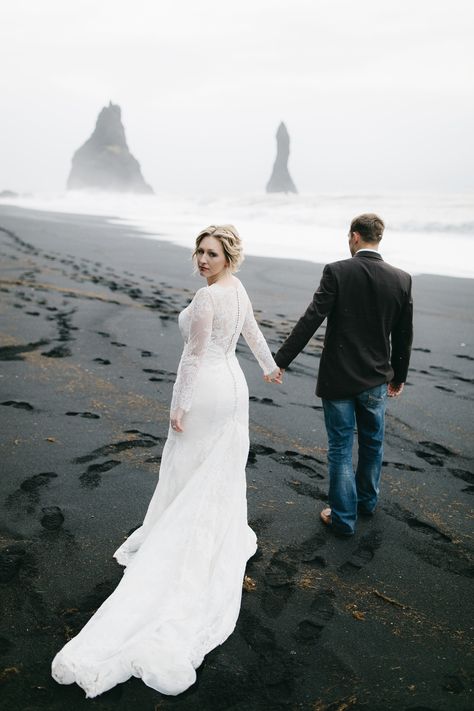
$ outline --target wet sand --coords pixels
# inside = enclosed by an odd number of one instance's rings
[[[318,521],[327,496],[326,445],[321,403],[313,394],[323,328],[288,372],[282,387],[267,385],[244,342],[237,349],[250,386],[251,449],[247,471],[249,519],[259,538],[259,551],[248,567],[240,618],[235,633],[204,660],[195,686],[177,698],[164,697],[134,678],[94,700],[86,700],[81,688],[56,684],[49,676],[51,658],[67,639],[76,633],[119,581],[123,570],[111,557],[118,545],[141,521],[158,477],[160,457],[167,430],[171,391],[182,345],[175,319],[202,283],[193,273],[186,249],[146,239],[126,226],[111,225],[101,218],[46,213],[0,206],[0,377],[1,459],[0,593],[3,613],[0,622],[0,708],[12,711],[98,709],[102,710],[261,711],[283,709],[317,711],[408,709],[440,711],[472,708],[472,540],[474,355],[472,310],[474,281],[430,276],[414,277],[415,337],[409,379],[401,400],[389,403],[380,508],[371,520],[361,520],[353,540],[334,539]],[[274,351],[308,304],[321,275],[321,266],[305,262],[247,258],[239,275],[252,298],[259,323]]]

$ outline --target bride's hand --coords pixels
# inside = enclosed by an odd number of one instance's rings
[[[266,375],[264,375],[264,380],[269,383],[273,383],[282,384],[282,379],[284,371],[284,369],[278,368],[271,373]]]
[[[182,426],[182,420],[184,413],[183,409],[179,409],[172,413],[171,412],[170,420],[170,424],[172,429],[176,432],[183,432],[184,430]]]

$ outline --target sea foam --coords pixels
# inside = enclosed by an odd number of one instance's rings
[[[243,237],[245,254],[286,259],[298,259],[320,263],[325,263],[348,257],[347,233],[352,217],[363,212],[376,212],[384,218],[386,229],[380,251],[387,261],[414,274],[434,274],[474,279],[474,196],[469,194],[431,195],[366,195],[322,194],[278,195],[257,194],[229,197],[160,195],[124,195],[82,192],[60,194],[35,195],[0,201],[22,207],[55,212],[102,216],[110,221],[132,226],[146,238],[169,241],[192,250],[195,235],[208,224],[233,223]]]

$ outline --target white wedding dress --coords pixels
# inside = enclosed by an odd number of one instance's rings
[[[64,684],[77,683],[91,699],[133,676],[141,678],[147,685],[165,694],[177,695],[192,685],[205,654],[224,641],[233,631],[239,614],[245,563],[256,551],[256,536],[247,523],[245,467],[249,448],[248,421],[248,387],[235,354],[236,344],[241,332],[266,375],[278,368],[254,317],[250,300],[241,282],[233,276],[233,285],[225,287],[217,283],[199,290],[191,303],[179,316],[179,324],[185,343],[173,391],[172,412],[180,408],[185,411],[182,434],[170,429],[163,452],[158,483],[142,525],[115,552],[115,558],[126,567],[122,580],[77,636],[70,640],[55,657],[52,664],[52,675],[57,682]]]

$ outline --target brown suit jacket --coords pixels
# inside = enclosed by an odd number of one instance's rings
[[[305,346],[323,321],[327,318],[326,334],[319,369],[316,392],[318,396],[328,399],[345,399],[385,382],[404,383],[407,375],[413,334],[413,304],[411,294],[411,278],[409,274],[384,262],[379,253],[370,251],[356,252],[354,257],[329,264],[325,266],[320,284],[309,306],[275,356],[275,360],[279,367],[286,368]]]

